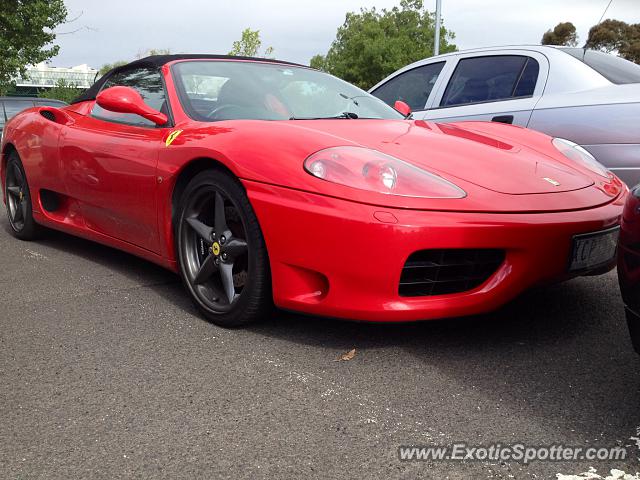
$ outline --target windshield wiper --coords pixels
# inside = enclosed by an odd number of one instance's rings
[[[301,117],[291,116],[288,120],[310,120],[333,119],[357,119],[360,117],[356,113],[352,112],[342,112],[342,113],[334,116],[320,117]]]

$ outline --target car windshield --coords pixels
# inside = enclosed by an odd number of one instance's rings
[[[327,74],[307,68],[274,63],[239,61],[198,61],[177,62],[172,68],[182,106],[190,117],[199,121],[212,121],[236,119],[283,120],[300,120],[324,118],[349,119],[363,118],[386,119],[403,119],[402,115],[377,98],[350,84]]]
[[[571,55],[581,61],[595,70],[610,81],[616,84],[640,83],[640,66],[634,63],[619,57],[599,51],[579,48],[561,48],[562,51]]]

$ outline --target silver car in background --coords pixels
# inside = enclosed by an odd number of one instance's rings
[[[393,107],[396,100],[402,100],[412,108],[414,118],[441,122],[471,120],[494,121],[514,124],[538,130],[552,136],[565,138],[582,146],[630,186],[640,183],[640,66],[626,60],[599,51],[537,45],[484,48],[451,53],[416,62],[397,71],[373,87],[370,92]]]

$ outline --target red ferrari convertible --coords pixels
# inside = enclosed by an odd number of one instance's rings
[[[303,66],[278,61],[205,55],[151,56],[110,71],[68,108],[36,107],[18,115],[7,124],[1,146],[4,195],[11,227],[17,238],[33,239],[44,225],[119,248],[179,272],[192,299],[207,318],[226,327],[257,320],[271,305],[318,315],[374,321],[404,321],[476,314],[495,309],[531,286],[612,269],[626,187],[587,152],[569,141],[498,123],[439,124],[411,120],[404,104],[396,110],[344,81]]]

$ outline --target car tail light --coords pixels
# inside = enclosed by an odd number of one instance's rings
[[[466,192],[454,184],[439,176],[394,157],[375,150],[362,147],[350,146],[328,148],[315,153],[306,159],[304,166],[305,170],[313,176],[326,181],[362,190],[401,196],[427,198],[446,198],[457,199],[466,197]]]

